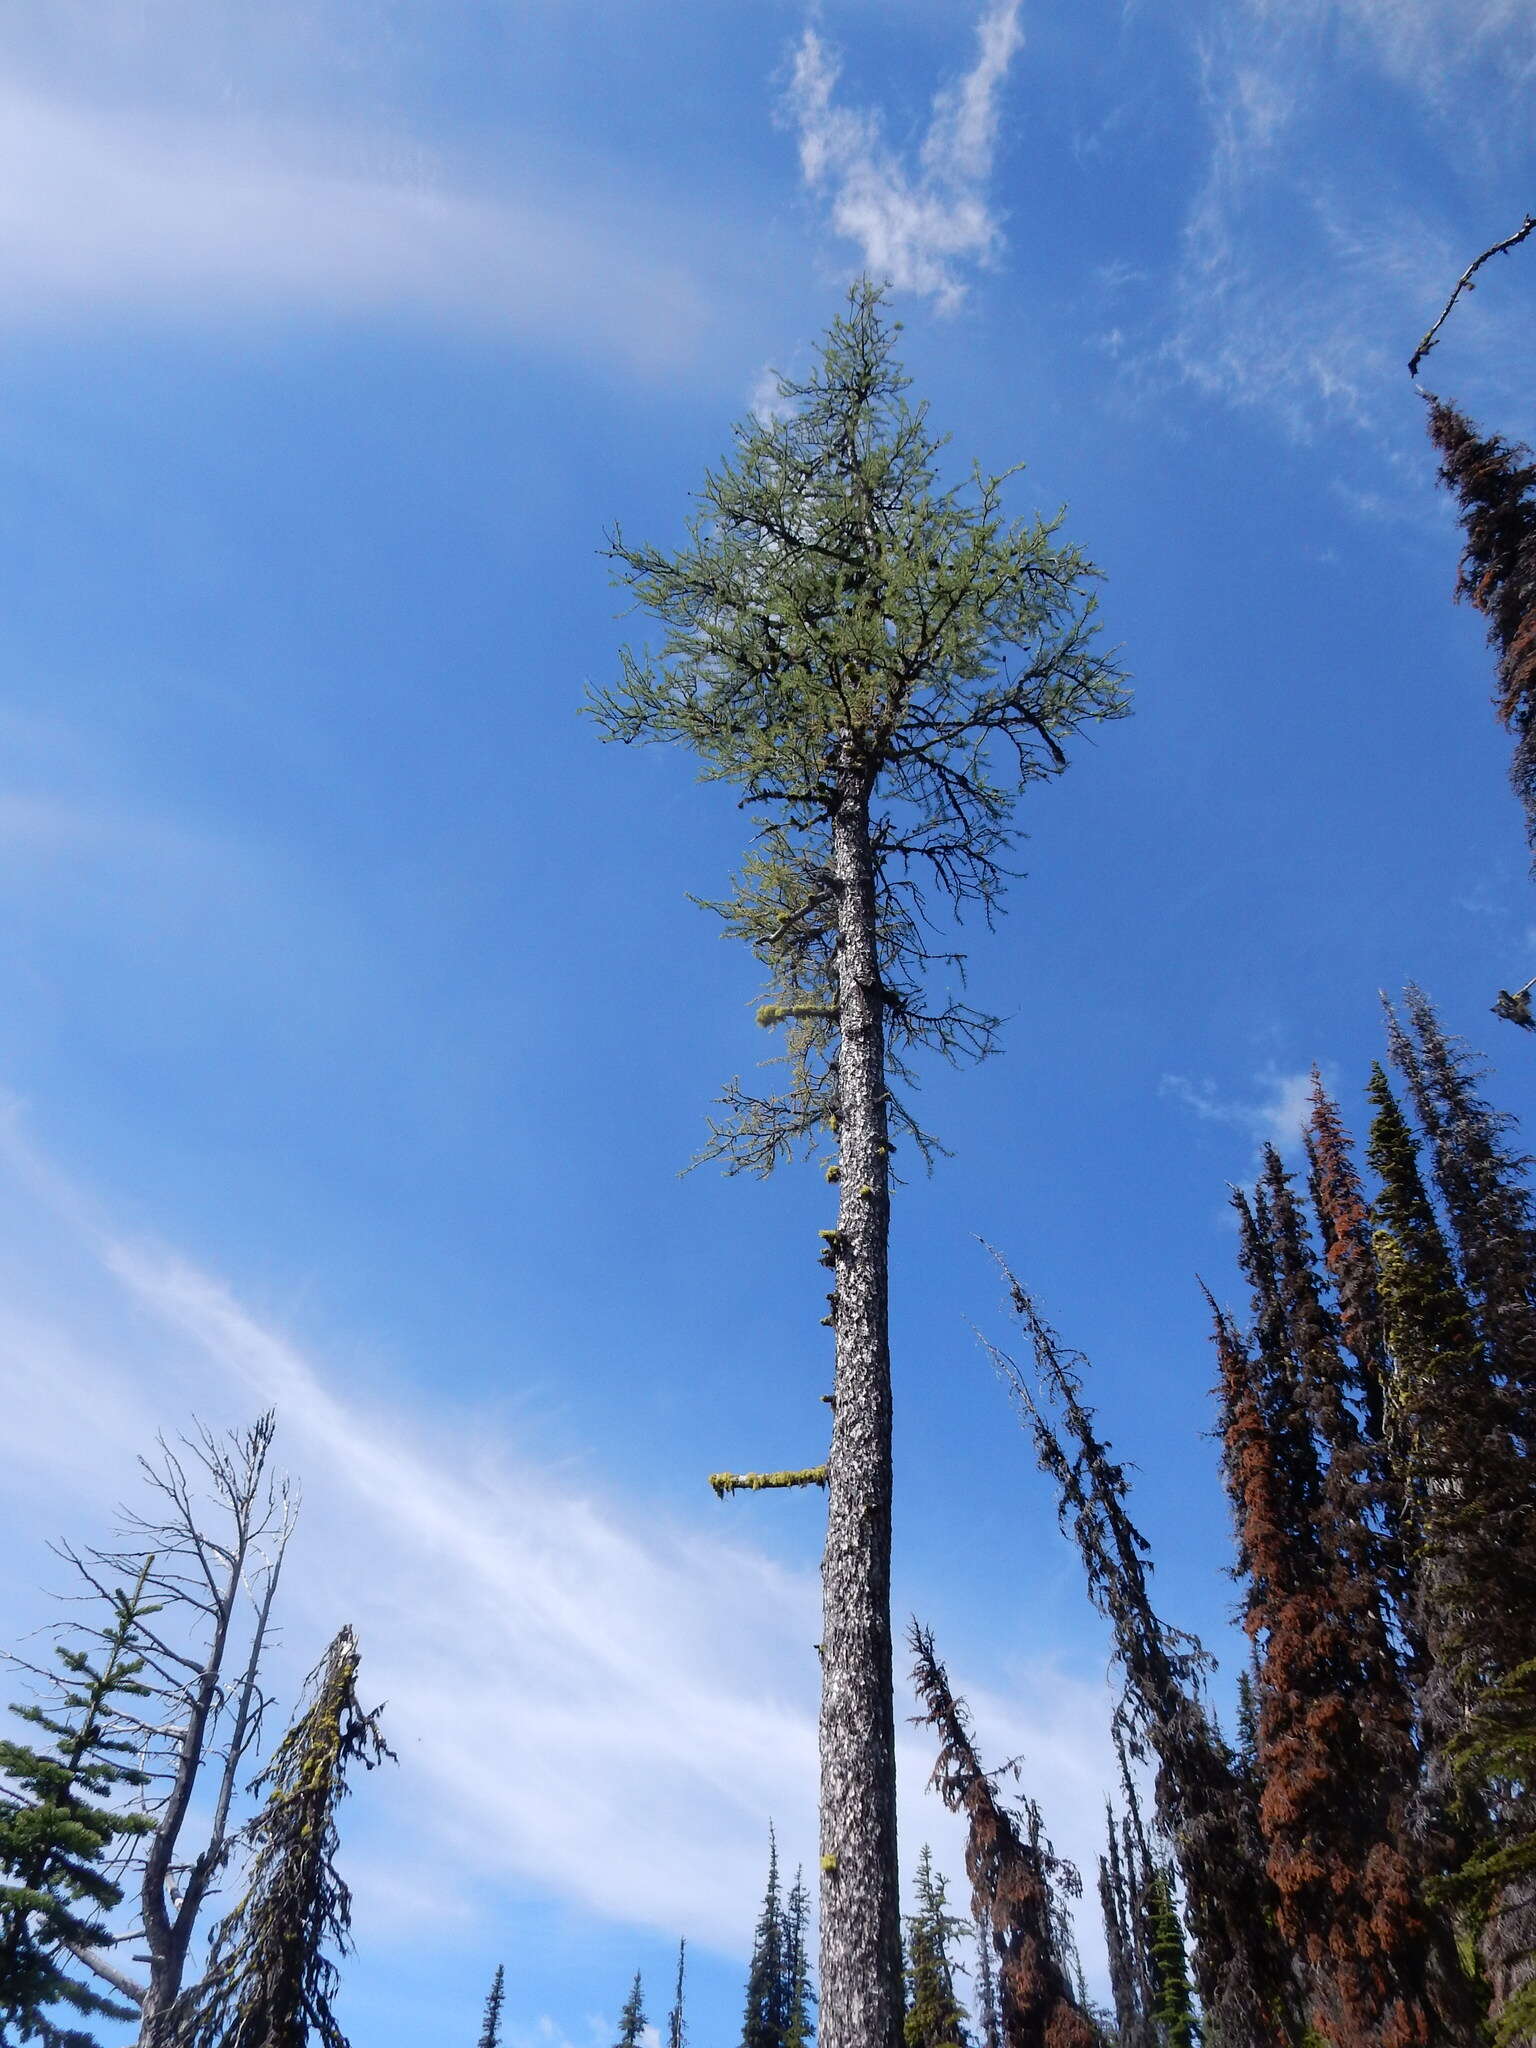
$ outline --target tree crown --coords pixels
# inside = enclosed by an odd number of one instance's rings
[[[780,409],[739,424],[731,457],[705,477],[683,547],[675,553],[610,538],[617,579],[666,630],[658,651],[624,651],[621,686],[595,695],[592,708],[609,738],[684,744],[700,758],[702,778],[734,786],[757,831],[729,897],[712,905],[770,971],[769,999],[759,1021],[789,1025],[790,1086],[774,1108],[733,1091],[707,1155],[765,1172],[835,1110],[836,910],[828,857],[833,820],[855,808],[868,815],[878,878],[879,947],[894,1071],[905,1079],[902,1052],[925,1045],[952,1057],[989,1052],[997,1021],[952,998],[924,1002],[925,969],[964,965],[958,952],[933,949],[931,908],[993,910],[1006,881],[1014,804],[1025,785],[1064,769],[1066,738],[1128,708],[1119,670],[1097,648],[1092,564],[1056,537],[1061,519],[1009,520],[1003,508],[1008,476],[974,472],[966,488],[943,487],[925,407],[909,405],[881,289],[861,280],[824,340],[819,364],[804,381],[780,379]]]

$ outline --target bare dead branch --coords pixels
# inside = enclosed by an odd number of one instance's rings
[[[1408,363],[1409,374],[1416,380],[1421,361],[1437,344],[1440,333],[1462,292],[1476,289],[1473,279],[1476,272],[1494,256],[1508,252],[1526,240],[1536,229],[1536,215],[1528,214],[1515,232],[1482,252],[1464,271],[1439,315],[1420,341]]]

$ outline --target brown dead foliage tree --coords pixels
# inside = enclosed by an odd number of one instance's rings
[[[1074,1869],[1056,1857],[1040,1833],[1038,1809],[1028,1805],[1023,1826],[998,1795],[997,1774],[986,1773],[977,1755],[964,1702],[954,1697],[929,1632],[913,1621],[907,1639],[915,1659],[913,1678],[927,1711],[916,1720],[937,1730],[941,1742],[931,1781],[948,1808],[967,1816],[966,1870],[972,1884],[974,1911],[989,1929],[998,1960],[997,1981],[1006,2048],[1100,2048],[1097,2030],[1074,1998],[1056,1941],[1053,1881],[1075,1895],[1082,1889]]]

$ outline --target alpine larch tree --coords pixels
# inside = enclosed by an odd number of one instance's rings
[[[677,742],[697,755],[703,778],[730,785],[757,832],[731,895],[715,907],[770,975],[761,1023],[786,1030],[783,1091],[758,1097],[733,1083],[706,1151],[729,1169],[762,1171],[832,1135],[840,1210],[821,1247],[836,1280],[829,1307],[836,1354],[828,1491],[821,1652],[821,2034],[826,2048],[898,2048],[902,2022],[890,1614],[891,1410],[887,1261],[893,1133],[929,1145],[904,1095],[917,1051],[977,1057],[993,1048],[996,1021],[942,988],[961,966],[948,935],[953,914],[993,911],[1005,883],[1015,801],[1027,785],[1064,769],[1066,740],[1127,708],[1120,673],[1096,645],[1091,564],[1058,536],[1059,520],[1010,521],[1003,510],[1008,478],[976,472],[965,490],[940,485],[940,447],[921,406],[909,406],[879,288],[857,283],[805,381],[780,380],[779,407],[738,427],[732,456],[706,477],[684,546],[674,553],[611,538],[616,577],[666,630],[658,653],[625,652],[622,684],[593,705],[608,736],[627,742]]]

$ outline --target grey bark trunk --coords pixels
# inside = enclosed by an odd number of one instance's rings
[[[828,1524],[823,1566],[822,1698],[820,1724],[821,1797],[820,2048],[900,2048],[902,2021],[890,1604],[892,1413],[888,1323],[889,1164],[885,1066],[886,1008],[876,941],[876,893],[866,777],[846,774],[833,829],[833,869],[838,903],[839,1113],[840,1207],[835,1240],[835,1406],[828,1478]]]

